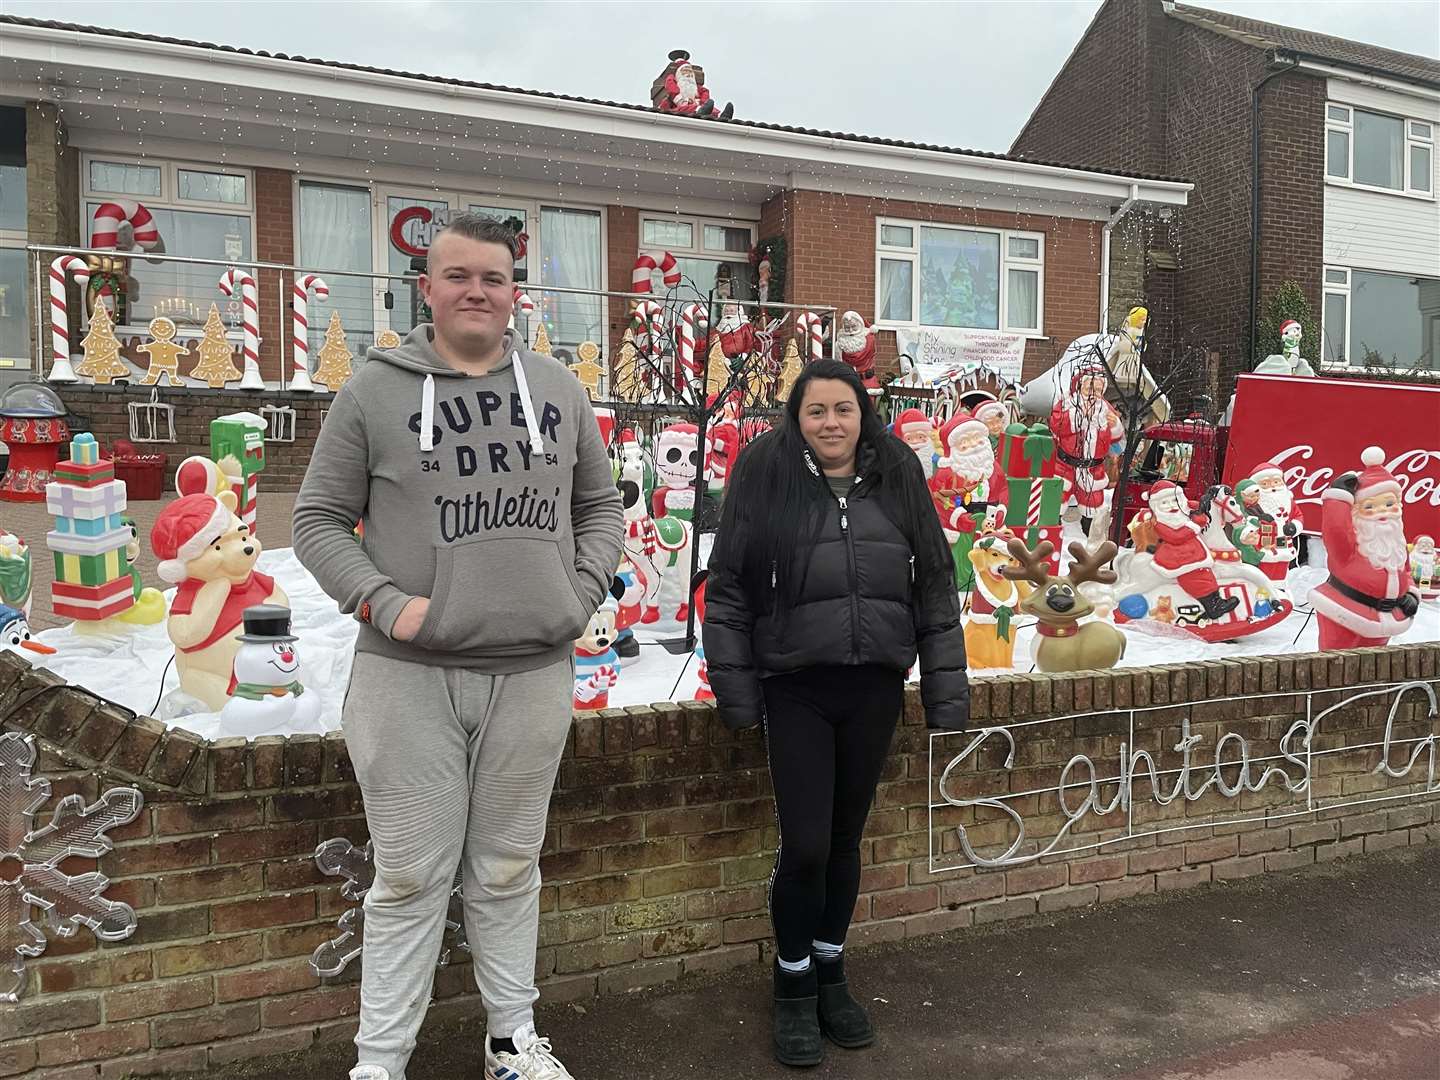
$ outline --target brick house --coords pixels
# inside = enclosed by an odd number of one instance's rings
[[[1113,246],[1112,280],[1134,282],[1154,306],[1174,305],[1166,324],[1216,356],[1226,396],[1236,374],[1253,366],[1252,325],[1283,280],[1299,281],[1323,327],[1321,343],[1306,342],[1303,354],[1337,364],[1361,364],[1374,355],[1403,368],[1440,366],[1440,206],[1437,202],[1436,132],[1440,122],[1440,61],[1164,0],[1106,0],[1011,147],[1013,155],[1030,160],[1057,157],[1125,171],[1181,174],[1195,183],[1178,249],[1131,236]],[[1254,119],[1258,118],[1259,234],[1252,227]]]
[[[0,19],[8,61],[0,83],[0,282],[9,298],[0,317],[0,361],[13,381],[49,367],[49,334],[36,329],[34,283],[43,280],[25,245],[86,246],[98,207],[117,197],[140,202],[153,214],[170,256],[274,264],[259,271],[261,373],[277,393],[287,360],[289,270],[324,270],[331,297],[311,305],[310,357],[313,363],[332,311],[341,314],[347,342],[358,356],[381,329],[409,330],[414,315],[411,258],[424,250],[427,218],[471,207],[520,224],[528,234],[527,284],[553,343],[569,347],[590,339],[613,352],[628,316],[627,292],[638,253],[668,251],[703,294],[727,277],[735,299],[755,299],[756,273],[748,255],[759,241],[785,240],[783,300],[879,315],[881,362],[895,358],[894,330],[930,324],[972,327],[1021,340],[1026,378],[1045,368],[1073,338],[1099,329],[1105,280],[1099,255],[1103,225],[1125,200],[1167,210],[1184,206],[1189,185],[1180,181],[746,120],[718,123],[658,114],[648,106],[605,102],[8,16]],[[214,286],[222,267],[130,260],[139,287],[119,336],[134,348],[152,314],[168,312],[194,335],[213,301],[234,321]],[[104,394],[81,387],[66,391],[68,404],[89,394],[95,426],[118,424],[129,388]],[[321,410],[301,408],[297,433],[299,463]],[[711,69],[710,79],[723,94],[723,73]]]

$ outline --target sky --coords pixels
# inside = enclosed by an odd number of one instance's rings
[[[1100,0],[894,0],[839,3],[820,0],[770,0],[764,3],[661,3],[421,0],[251,0],[247,4],[67,1],[4,0],[8,14],[94,25],[608,100],[648,104],[648,88],[672,49],[685,48],[705,70],[707,84],[720,102],[733,101],[737,117],[989,151],[1006,151],[1100,6]],[[1195,5],[1440,58],[1440,4],[1433,0],[1204,0]]]

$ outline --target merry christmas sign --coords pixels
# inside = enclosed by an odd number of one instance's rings
[[[1403,486],[1405,532],[1412,538],[1422,533],[1440,537],[1440,387],[1368,381],[1248,374],[1239,377],[1225,463],[1224,482],[1232,487],[1266,460],[1278,464],[1303,511],[1306,532],[1319,533],[1319,507],[1324,492],[1337,475],[1360,468],[1361,452],[1369,445],[1385,450],[1385,464]]]

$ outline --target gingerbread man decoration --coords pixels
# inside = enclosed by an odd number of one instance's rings
[[[149,355],[149,366],[147,372],[139,381],[145,385],[156,385],[164,375],[168,386],[180,386],[184,385],[178,374],[179,357],[189,355],[189,349],[173,340],[176,333],[176,325],[170,318],[156,316],[149,324],[149,332],[153,340],[139,346],[139,351]]]

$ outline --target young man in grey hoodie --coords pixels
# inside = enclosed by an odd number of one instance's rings
[[[374,850],[375,881],[367,899],[356,1080],[402,1080],[428,1005],[453,877],[462,869],[467,937],[487,1017],[486,1080],[573,1080],[532,1024],[541,849],[552,788],[571,720],[574,640],[603,601],[621,556],[623,511],[596,418],[580,383],[560,362],[528,351],[507,326],[513,303],[514,236],[508,227],[464,213],[436,235],[420,285],[434,316],[392,350],[373,349],[329,410],[293,512],[294,547],[322,587],[361,622],[342,725],[362,794]]]

